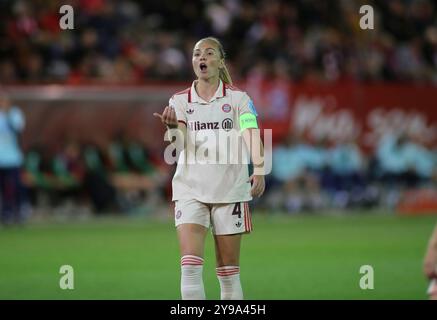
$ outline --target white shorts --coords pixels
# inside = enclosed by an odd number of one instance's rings
[[[248,233],[252,231],[252,222],[248,202],[244,202],[216,204],[203,203],[193,199],[191,200],[175,200],[175,226],[187,223],[199,224],[207,228],[211,227],[213,235],[224,235],[244,233]]]

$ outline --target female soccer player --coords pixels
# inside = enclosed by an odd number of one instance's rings
[[[424,260],[424,271],[425,275],[431,282],[428,291],[429,298],[432,300],[437,300],[437,224],[433,233],[430,238]]]
[[[186,146],[207,147],[208,151],[216,149],[220,157],[226,152],[225,141],[211,139],[211,134],[218,136],[220,133],[233,131],[241,133],[254,165],[254,174],[249,177],[247,163],[214,163],[186,160],[196,152],[187,147],[180,153],[176,171],[172,183],[175,206],[175,219],[180,247],[181,259],[181,294],[183,300],[206,299],[202,280],[204,247],[207,230],[211,226],[215,241],[216,261],[216,273],[220,284],[222,300],[228,299],[243,300],[243,293],[240,281],[240,247],[242,234],[252,231],[251,217],[248,204],[252,197],[259,197],[263,194],[265,186],[262,157],[263,149],[256,118],[257,114],[251,100],[247,94],[232,85],[232,81],[225,64],[225,55],[222,45],[216,38],[208,37],[197,42],[193,50],[192,63],[197,79],[192,83],[191,87],[172,96],[162,114],[154,113],[169,129],[178,128],[167,132],[176,132],[173,138],[183,140]],[[236,148],[235,140],[230,150],[242,150],[241,146]]]

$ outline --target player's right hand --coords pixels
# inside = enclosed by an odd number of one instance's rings
[[[170,128],[177,128],[178,124],[177,118],[176,115],[174,108],[167,106],[166,106],[162,114],[157,113],[153,113],[153,116],[158,117],[161,119],[162,123],[169,127]]]

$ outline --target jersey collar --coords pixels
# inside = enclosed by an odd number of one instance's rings
[[[203,104],[208,104],[219,98],[225,97],[226,95],[226,87],[222,80],[220,78],[219,81],[219,85],[215,93],[209,102],[208,102],[204,100],[200,97],[198,95],[195,88],[195,84],[197,80],[193,81],[192,85],[189,92],[189,97],[188,102],[195,102]]]

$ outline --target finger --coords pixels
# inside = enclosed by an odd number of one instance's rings
[[[153,116],[158,117],[162,120],[162,115],[158,113],[154,112],[156,113],[153,113]]]
[[[256,197],[259,197],[257,198],[261,197],[262,193],[262,187],[261,183],[257,183],[259,184],[256,186]]]
[[[168,111],[166,115],[166,118],[165,119],[167,124],[175,124],[176,120],[174,116],[172,115],[170,111]]]
[[[261,197],[264,192],[265,188],[265,183],[262,182],[264,181],[258,181],[256,184],[256,195],[257,197]]]
[[[170,115],[168,114],[170,113],[168,107],[166,107],[163,112],[163,121],[167,124],[168,124]]]
[[[167,112],[168,116],[172,118],[176,118],[176,113],[174,108],[170,107],[166,107]]]
[[[261,184],[261,194],[264,193],[265,189],[265,185],[266,187],[264,179]]]
[[[259,188],[259,182],[255,181],[254,182],[252,186],[251,193],[251,195],[254,197],[258,197],[260,189]]]
[[[254,177],[253,173],[248,179],[247,182],[252,182]]]
[[[173,123],[177,122],[177,118],[175,110],[172,108],[170,108],[170,118]]]
[[[258,183],[255,190],[255,195],[256,197],[260,197],[260,196],[262,192],[262,188]]]

